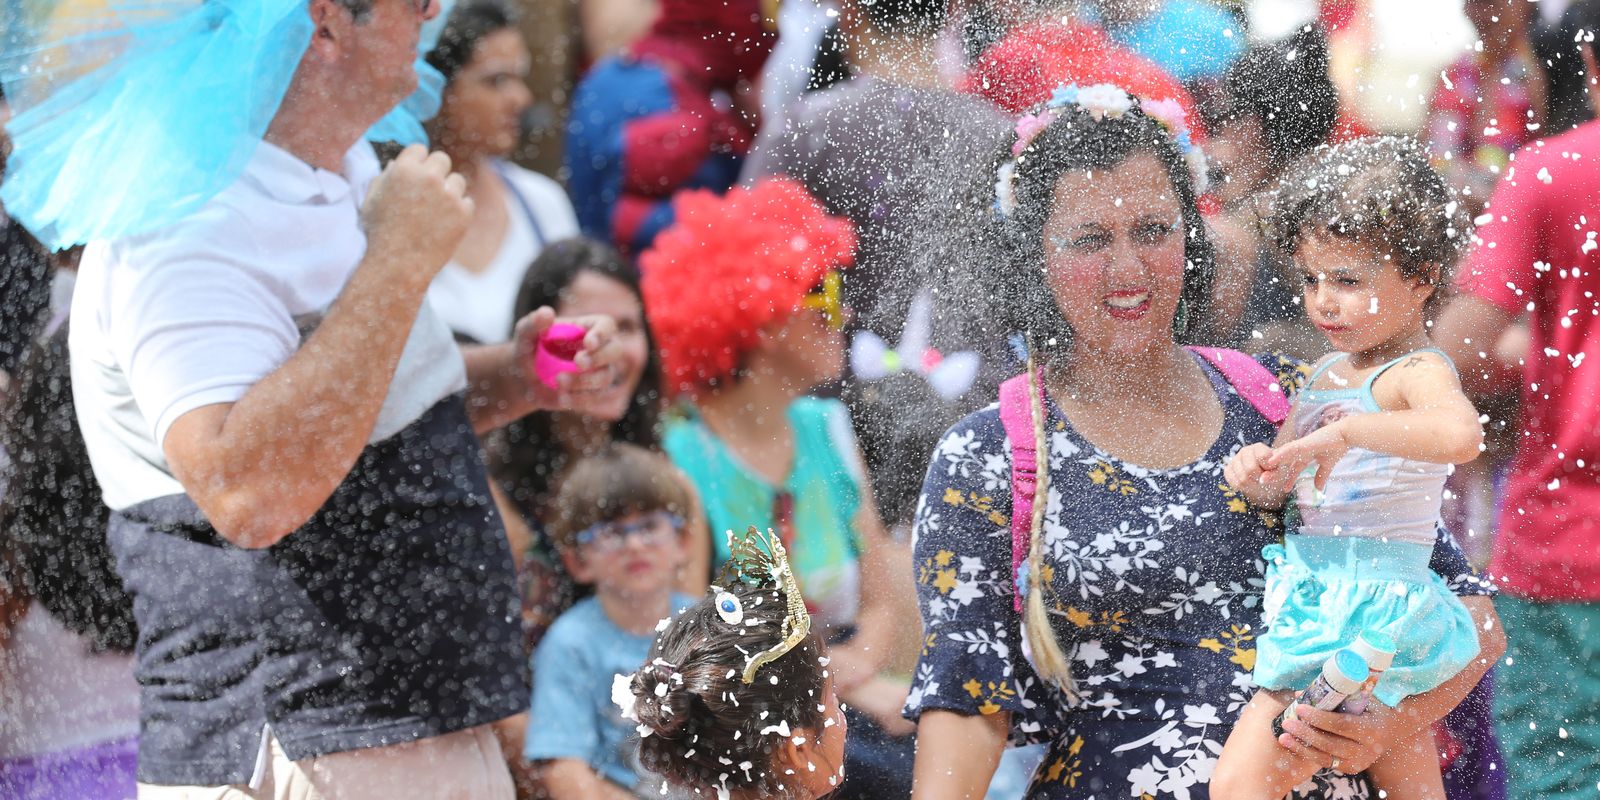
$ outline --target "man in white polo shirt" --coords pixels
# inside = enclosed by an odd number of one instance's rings
[[[513,343],[462,351],[424,301],[429,282],[455,250],[472,210],[446,157],[412,146],[384,169],[361,135],[414,89],[417,33],[438,0],[305,0],[312,33],[285,95],[239,177],[178,222],[88,245],[82,264],[71,328],[74,389],[84,436],[113,516],[108,535],[141,628],[136,672],[141,684],[141,798],[511,798],[512,786],[488,724],[524,709],[528,695],[511,561],[475,435],[539,408],[573,403],[608,382],[616,353],[609,319],[575,320],[589,328],[577,374],[553,390],[529,381],[524,368],[535,339],[554,319],[546,308],[521,321]]]

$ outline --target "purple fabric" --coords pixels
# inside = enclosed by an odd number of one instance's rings
[[[136,795],[137,738],[132,737],[78,749],[23,758],[0,760],[0,796],[12,800],[133,800]]]
[[[1448,800],[1506,800],[1507,794],[1504,764],[1491,712],[1495,671],[1491,670],[1474,689],[1445,719],[1445,727],[1460,745],[1462,750],[1443,773]]]

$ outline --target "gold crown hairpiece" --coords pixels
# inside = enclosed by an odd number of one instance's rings
[[[752,683],[759,668],[778,659],[798,645],[809,635],[811,620],[785,549],[779,538],[770,531],[764,533],[751,525],[743,535],[737,535],[731,530],[727,532],[731,556],[722,566],[717,583],[724,588],[739,583],[776,589],[783,595],[786,606],[782,629],[783,639],[775,646],[751,657],[743,671],[742,679],[745,684]],[[733,626],[743,622],[743,603],[732,592],[719,588],[714,602],[721,618]]]

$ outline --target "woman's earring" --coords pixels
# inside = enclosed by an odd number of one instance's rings
[[[1175,334],[1180,335],[1186,333],[1188,326],[1188,318],[1189,314],[1187,300],[1180,295],[1173,322],[1173,329]]]

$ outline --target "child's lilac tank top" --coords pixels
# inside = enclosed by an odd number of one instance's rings
[[[1335,466],[1323,492],[1314,487],[1314,464],[1295,481],[1295,500],[1300,519],[1299,534],[1313,536],[1353,536],[1432,546],[1436,535],[1444,486],[1450,471],[1450,465],[1413,460],[1352,447]],[[1416,353],[1410,353],[1379,366],[1360,386],[1337,389],[1312,389],[1318,378],[1332,366],[1348,357],[1348,353],[1331,359],[1314,373],[1296,399],[1298,406],[1292,422],[1297,439],[1344,417],[1381,411],[1371,390],[1377,377]],[[1416,352],[1444,353],[1431,347]]]

